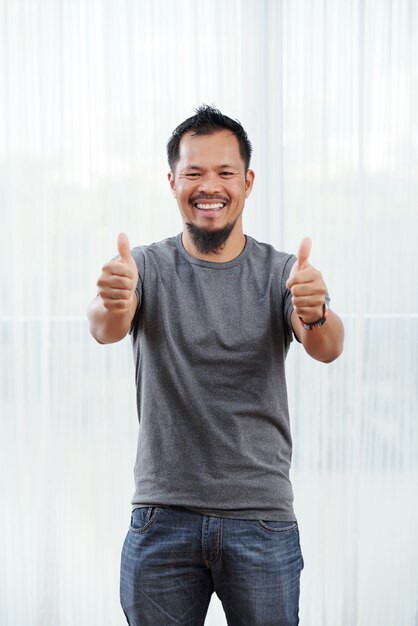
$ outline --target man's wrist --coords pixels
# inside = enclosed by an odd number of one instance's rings
[[[303,320],[302,316],[298,316],[301,326],[306,330],[314,330],[323,326],[326,322],[328,315],[329,303],[330,299],[327,295],[323,304],[322,312],[322,316],[315,321],[309,323]]]

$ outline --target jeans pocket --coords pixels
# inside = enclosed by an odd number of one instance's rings
[[[159,507],[149,506],[151,507],[139,507],[133,510],[131,514],[131,518],[129,528],[129,530],[135,533],[142,533],[152,526],[155,522],[158,516],[159,511]]]
[[[257,523],[266,531],[277,533],[284,533],[292,531],[298,529],[298,525],[296,521],[272,521],[258,520]]]

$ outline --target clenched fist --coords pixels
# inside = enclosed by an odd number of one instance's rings
[[[322,317],[323,313],[323,307],[327,290],[321,273],[309,263],[309,257],[311,250],[312,243],[310,238],[306,237],[301,242],[297,256],[297,260],[294,264],[292,268],[288,279],[286,285],[292,294],[292,300],[296,314],[307,324],[314,323]]]
[[[101,274],[97,282],[99,290],[98,294],[101,298],[106,309],[114,313],[124,313],[129,310],[135,296],[135,291],[138,279],[138,272],[136,263],[130,252],[129,240],[125,233],[120,233],[117,242],[118,251],[120,258],[110,261],[103,266]]]

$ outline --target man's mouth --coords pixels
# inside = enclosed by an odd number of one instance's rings
[[[206,202],[205,203],[199,202],[194,202],[193,205],[196,208],[200,210],[207,211],[215,211],[220,210],[224,207],[226,203],[222,202],[210,202],[212,203]]]

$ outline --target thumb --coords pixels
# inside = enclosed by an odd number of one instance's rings
[[[129,263],[132,258],[129,242],[128,238],[126,234],[122,232],[118,235],[117,244],[118,252],[122,260]]]
[[[300,270],[305,269],[309,264],[309,257],[311,252],[312,242],[309,237],[305,237],[301,242],[298,252],[297,257],[297,269]]]

